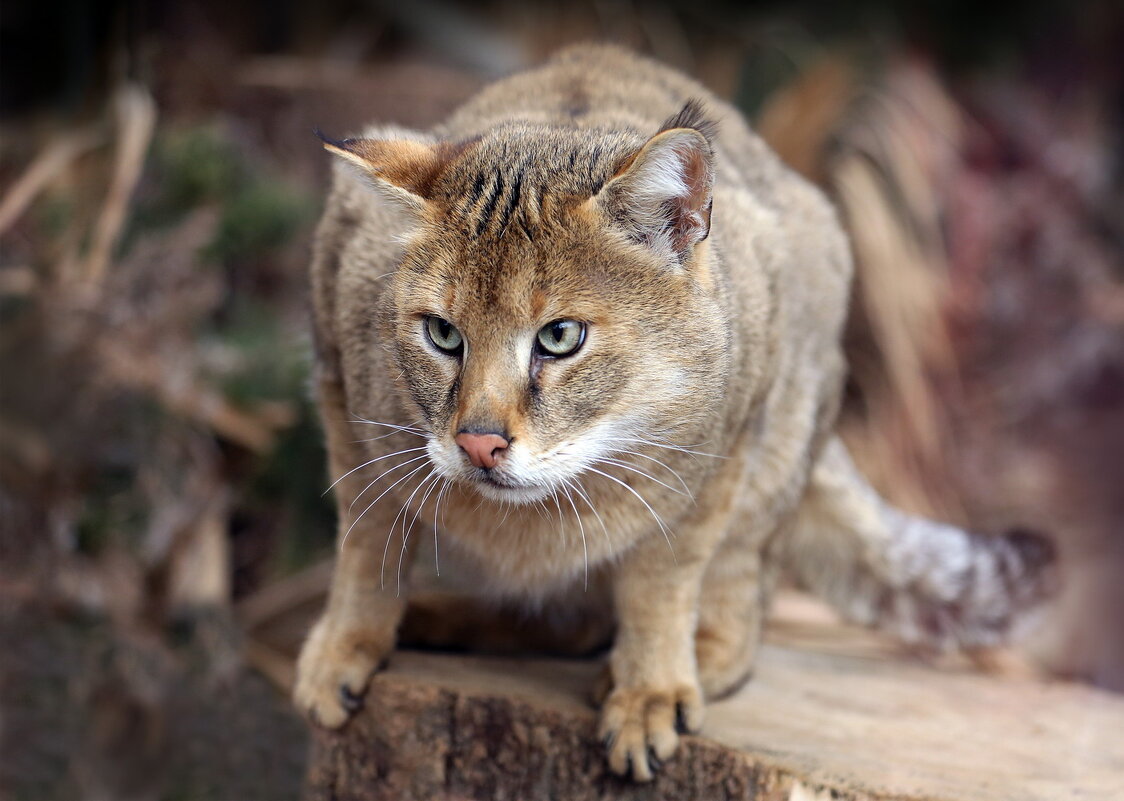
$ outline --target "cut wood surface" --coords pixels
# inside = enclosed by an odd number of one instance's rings
[[[600,666],[596,661],[520,659],[399,651],[374,682],[362,712],[340,732],[316,732],[306,792],[307,801],[397,799],[758,799],[772,801],[927,799],[939,801],[1058,801],[1065,799],[1124,799],[1124,697],[1069,683],[983,675],[959,664],[934,666],[919,662],[878,637],[831,624],[775,624],[761,655],[755,678],[733,697],[710,705],[701,736],[684,738],[676,756],[664,764],[654,784],[635,785],[607,774],[595,735],[597,715],[585,699]]]

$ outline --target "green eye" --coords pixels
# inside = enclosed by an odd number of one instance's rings
[[[537,338],[537,350],[541,356],[554,357],[561,357],[570,355],[580,348],[584,341],[586,329],[585,324],[572,320],[560,320],[548,324],[538,331]]]
[[[458,329],[446,320],[435,316],[427,316],[426,321],[426,328],[429,338],[437,348],[448,353],[455,354],[461,350],[463,343],[463,338]]]

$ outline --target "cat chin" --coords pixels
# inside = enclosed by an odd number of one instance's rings
[[[545,487],[535,486],[502,486],[495,484],[481,481],[473,484],[477,492],[487,499],[496,502],[520,505],[531,504],[545,499],[551,496],[551,490]]]

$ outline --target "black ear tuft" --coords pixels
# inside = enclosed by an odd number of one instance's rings
[[[717,135],[718,129],[718,123],[707,116],[701,101],[697,99],[690,99],[681,110],[667,120],[661,127],[659,132],[682,128],[694,129],[703,135],[709,145],[713,146],[714,140]]]
[[[346,150],[353,140],[349,139],[339,140],[329,137],[325,134],[318,127],[313,129],[313,133],[322,143],[333,146],[340,149]]]

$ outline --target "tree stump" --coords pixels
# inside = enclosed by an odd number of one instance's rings
[[[399,651],[373,683],[362,711],[340,732],[316,731],[305,796],[308,801],[460,801],[464,799],[668,799],[791,801],[922,799],[936,801],[1057,801],[1061,799],[1124,799],[1124,698],[1079,685],[981,675],[962,663],[938,666],[922,663],[875,636],[831,626],[793,626],[772,633],[761,654],[755,678],[733,697],[710,705],[702,735],[683,739],[678,753],[664,765],[653,783],[640,786],[608,774],[596,735],[596,713],[585,699],[600,666],[594,661],[503,658]]]

